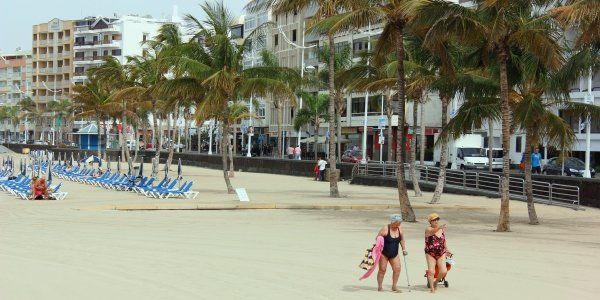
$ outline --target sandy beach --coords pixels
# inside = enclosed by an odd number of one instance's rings
[[[411,197],[419,223],[404,223],[409,255],[406,257],[411,286],[409,290],[404,265],[400,280],[401,295],[391,292],[391,268],[386,276],[383,293],[377,292],[375,276],[359,282],[362,271],[358,266],[366,248],[371,245],[378,230],[397,209],[378,209],[376,205],[397,206],[397,191],[392,188],[357,186],[344,182],[340,183],[341,199],[328,198],[328,183],[314,182],[309,178],[237,172],[232,180],[234,186],[247,188],[251,204],[313,205],[316,209],[177,210],[195,205],[232,206],[240,203],[235,196],[226,194],[221,171],[184,166],[184,179],[194,181],[193,189],[200,192],[195,200],[175,199],[161,200],[148,198],[128,192],[117,192],[66,181],[62,190],[70,193],[65,201],[21,201],[4,192],[0,192],[0,299],[338,299],[575,299],[595,299],[598,292],[596,285],[600,264],[597,258],[600,248],[600,210],[591,208],[580,211],[537,204],[541,226],[528,226],[526,203],[511,200],[512,233],[495,233],[500,199],[445,194],[438,205],[427,204],[432,195],[426,192],[423,197]],[[436,211],[448,225],[448,247],[455,253],[456,265],[448,276],[450,288],[441,287],[436,295],[430,295],[426,288],[423,232],[426,225],[425,216]],[[118,210],[127,207],[171,208],[169,210]],[[343,205],[354,205],[354,209],[331,209]]]

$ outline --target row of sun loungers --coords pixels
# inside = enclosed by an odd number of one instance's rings
[[[148,177],[138,177],[126,174],[114,173],[109,171],[97,177],[92,176],[96,170],[84,167],[85,168],[74,167],[70,170],[65,166],[55,166],[52,172],[60,178],[89,185],[101,187],[107,189],[118,191],[131,191],[149,197],[162,199],[171,198],[176,198],[195,199],[199,192],[191,190],[193,182],[181,182],[177,179],[166,178],[155,184],[155,179]]]

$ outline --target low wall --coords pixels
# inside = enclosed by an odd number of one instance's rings
[[[309,160],[303,160],[281,159],[265,157],[256,157],[234,156],[234,167],[236,171],[263,173],[310,177],[314,176],[314,171],[315,161]],[[222,159],[220,155],[211,155],[204,153],[192,153],[188,152],[178,153],[173,153],[173,161],[175,164],[180,157],[183,165],[185,165],[216,169],[222,169]],[[81,158],[87,155],[97,154],[97,151],[89,150],[83,150],[71,148],[58,148],[54,146],[36,145],[8,144],[3,145],[15,152],[22,153],[22,148],[28,148],[31,150],[50,150],[64,154],[65,152],[69,158],[72,152],[75,157],[78,152]],[[341,163],[336,165],[340,170],[342,179],[350,179],[352,176],[352,170],[355,164]],[[150,162],[150,159],[155,156],[155,151],[138,151],[138,161],[142,156],[145,162]],[[115,161],[117,157],[121,155],[119,150],[108,150],[107,153],[111,161]],[[161,151],[160,156],[160,162],[164,163],[168,156],[168,152]]]

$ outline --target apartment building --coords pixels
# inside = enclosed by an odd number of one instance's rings
[[[32,81],[32,97],[41,109],[44,109],[47,103],[53,99],[68,98],[71,91],[73,68],[73,63],[74,21],[55,18],[46,23],[34,25],[32,39],[33,40],[32,49],[33,61],[32,66],[33,70]]]
[[[0,53],[0,106],[5,106],[16,105],[21,99],[31,95],[32,75],[33,71],[32,66],[33,59],[31,51],[18,51],[4,53]]]
[[[149,16],[128,15],[120,17],[89,17],[74,22],[74,71],[73,82],[76,84],[82,84],[86,78],[86,72],[89,68],[103,64],[106,57],[114,57],[125,65],[127,56],[141,55],[144,49],[143,43],[155,36],[159,28],[168,21],[154,19]]]

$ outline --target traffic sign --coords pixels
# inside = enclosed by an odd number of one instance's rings
[[[385,128],[386,126],[386,118],[382,116],[378,119],[378,125],[379,129]]]

